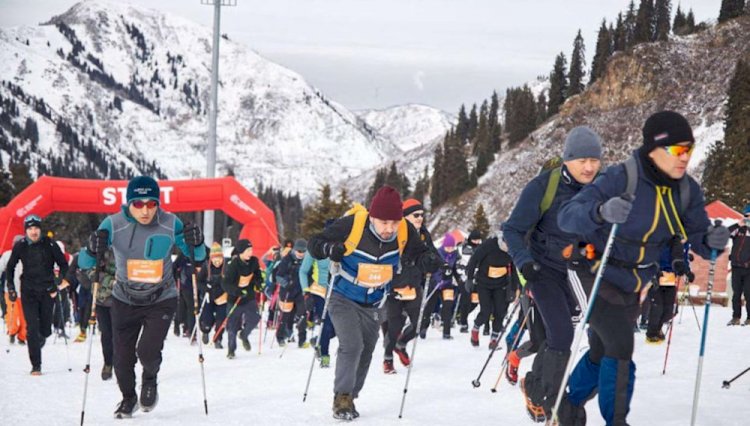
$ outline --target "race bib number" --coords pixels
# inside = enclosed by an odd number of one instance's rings
[[[501,278],[507,274],[507,267],[494,267],[490,266],[488,272],[488,277],[493,279],[497,278]]]
[[[675,286],[676,281],[676,277],[674,273],[670,272],[663,272],[659,279],[659,285],[662,286]]]
[[[446,289],[442,290],[442,300],[445,301],[453,301],[454,299],[454,290],[452,289]]]
[[[393,277],[393,269],[391,265],[369,264],[360,264],[358,268],[357,279],[358,284],[364,287],[373,288],[381,287],[391,281]]]
[[[224,293],[213,301],[217,305],[222,305],[226,304],[228,300],[228,296],[227,293]]]
[[[471,303],[474,304],[478,304],[479,302],[479,296],[477,292],[473,292],[472,294],[471,292]]]
[[[315,282],[313,282],[309,287],[309,292],[316,295],[321,297],[325,297],[326,295],[326,288]]]
[[[294,302],[292,301],[280,301],[279,304],[279,308],[281,312],[285,313],[289,313],[293,311],[294,307]]]
[[[244,276],[240,276],[238,286],[241,288],[248,287],[253,277],[253,274],[252,274]]]
[[[127,261],[127,274],[128,280],[141,283],[156,284],[160,283],[162,281],[163,273],[163,260],[137,260],[131,259]]]
[[[415,300],[417,295],[415,288],[411,287],[404,287],[402,288],[397,288],[393,290],[397,293],[396,298],[403,301],[408,301]]]

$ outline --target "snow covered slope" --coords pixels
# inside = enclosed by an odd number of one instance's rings
[[[455,124],[455,117],[438,109],[429,106],[416,104],[408,104],[380,110],[364,110],[356,112],[368,125],[403,151],[409,151],[423,146],[445,136],[446,132]]]
[[[245,353],[240,347],[236,360],[226,360],[226,350],[204,348],[209,416],[204,415],[197,347],[188,345],[187,339],[168,336],[159,381],[160,400],[155,410],[149,413],[137,412],[134,419],[138,424],[159,425],[213,424],[218,425],[341,425],[331,417],[337,339],[331,340],[332,368],[314,370],[307,402],[303,403],[302,398],[312,355],[311,349],[288,347],[282,359],[279,347],[270,348],[271,336],[258,355],[258,330],[249,335],[254,350]],[[382,345],[377,345],[365,387],[356,403],[361,416],[356,425],[536,425],[526,415],[520,390],[503,379],[496,394],[489,391],[494,385],[506,350],[496,352],[481,380],[481,387],[475,390],[471,384],[486,360],[488,339],[482,336],[480,348],[470,347],[468,334],[454,332],[455,340],[444,341],[439,330],[431,329],[426,340],[419,340],[403,417],[400,421],[398,415],[407,369],[396,364],[397,375],[382,374]],[[43,376],[32,378],[26,348],[9,344],[4,335],[0,344],[0,390],[3,396],[0,401],[4,424],[45,425],[79,423],[83,387],[86,344],[69,343],[69,358],[63,342],[50,337],[43,351]],[[700,337],[691,309],[687,307],[674,332],[666,376],[661,375],[666,345],[646,345],[643,334],[636,335],[635,360],[637,366],[635,392],[628,421],[635,425],[683,426],[689,424]],[[750,327],[727,327],[723,325],[731,315],[730,309],[714,306],[711,311],[697,424],[709,426],[744,426],[750,413],[747,401],[750,377],[739,378],[729,390],[721,389],[721,383],[748,367],[747,353],[750,349]],[[114,381],[104,382],[99,378],[102,356],[97,333],[93,349],[86,418],[88,425],[123,424],[111,417],[121,397]],[[587,404],[588,425],[603,425],[594,399]],[[521,375],[531,368],[532,357],[521,363]]]

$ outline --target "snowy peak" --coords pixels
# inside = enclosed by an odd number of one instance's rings
[[[455,117],[441,110],[429,106],[416,104],[407,104],[409,105],[396,106],[385,109],[356,111],[358,115],[372,128],[385,138],[391,140],[401,151],[409,151],[423,146],[443,137],[446,133],[455,123]]]

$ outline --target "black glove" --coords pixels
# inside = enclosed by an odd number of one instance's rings
[[[671,262],[672,269],[675,274],[679,276],[684,275],[688,272],[688,268],[686,262],[682,259],[676,259]]]
[[[185,242],[190,246],[196,247],[202,245],[204,241],[204,238],[200,227],[196,224],[188,222],[184,225],[183,234]]]
[[[614,224],[620,224],[626,222],[631,210],[633,206],[632,202],[621,196],[617,196],[608,200],[599,206],[598,213],[601,222],[606,222]]]
[[[8,292],[8,297],[11,302],[15,302],[17,299],[17,294],[15,290],[13,289],[9,289]]]
[[[705,237],[705,242],[708,247],[716,250],[720,252],[726,248],[730,235],[729,230],[722,225],[720,221],[717,221],[716,223],[708,227],[707,233]]]
[[[453,273],[452,267],[448,264],[447,263],[443,263],[442,267],[441,267],[444,278],[449,279],[450,279]]]
[[[431,252],[423,257],[422,263],[423,271],[431,274],[436,272],[442,266],[444,262],[440,256]]]
[[[336,262],[341,262],[346,252],[346,248],[344,244],[340,242],[336,242],[334,243],[325,243],[324,248],[324,253],[331,261]]]
[[[528,262],[522,266],[521,270],[522,276],[528,281],[535,281],[539,277],[541,268],[540,265],[534,262]]]
[[[467,279],[464,286],[465,286],[465,290],[470,294],[473,293],[475,286],[473,279]]]
[[[694,282],[695,278],[695,274],[691,271],[687,271],[686,275],[688,283],[690,283]]]
[[[98,230],[91,233],[89,238],[88,249],[89,252],[94,255],[102,254],[106,252],[108,246],[109,232],[106,230]]]

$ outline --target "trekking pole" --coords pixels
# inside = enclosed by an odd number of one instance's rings
[[[731,388],[730,387],[732,382],[733,382],[742,376],[749,371],[750,371],[750,367],[749,367],[737,375],[733,378],[732,379],[723,381],[722,386],[722,388],[727,389]]]
[[[413,367],[417,343],[419,339],[418,332],[420,329],[425,307],[427,302],[435,293],[438,289],[439,285],[434,288],[428,295],[427,288],[423,288],[423,297],[420,306],[419,316],[415,325],[415,335],[413,341],[409,365],[407,368],[407,374],[405,382],[399,414],[399,419],[403,418],[403,412],[410,379],[410,375]],[[431,278],[431,273],[426,273],[425,286],[429,285]]]
[[[327,289],[324,306],[320,321],[321,324],[320,329],[320,335],[322,335],[322,331],[325,324],[325,319],[328,312],[328,308],[334,281],[340,270],[340,264],[336,262],[332,262],[332,272]],[[321,346],[320,341],[320,336],[317,336],[316,343],[314,349],[304,393],[303,398],[303,402],[305,402],[307,397],[313,371],[317,352]],[[311,341],[315,336],[314,331],[316,330],[314,325],[311,334]]]
[[[711,255],[705,306],[703,327],[702,331],[698,365],[692,410],[691,423],[692,426],[696,425],[697,412],[702,372],[708,326],[709,314],[711,303],[712,291],[714,282],[716,263],[718,252],[716,249],[711,249]],[[721,226],[721,221],[716,219],[714,226]]]
[[[220,325],[216,330],[213,337],[212,342],[216,342],[218,337],[223,329],[225,328],[231,315],[234,311],[238,305],[241,300],[242,296],[238,296],[235,302],[227,313],[227,315]]]
[[[557,416],[560,405],[573,367],[576,360],[575,354],[577,354],[584,334],[585,327],[589,320],[594,306],[597,294],[599,290],[611,251],[614,244],[616,234],[620,224],[613,224],[608,237],[602,257],[589,298],[589,302],[585,311],[584,318],[580,321],[576,330],[574,343],[571,349],[571,355],[568,360],[552,413],[553,422],[558,422],[559,420]]]
[[[265,305],[264,295],[261,291],[260,298],[261,304],[259,310],[259,315],[260,317],[258,327],[258,340],[259,338],[258,347],[258,354],[261,355],[262,349],[262,329],[264,320],[263,316]]]
[[[90,364],[93,341],[93,332],[96,326],[96,306],[97,296],[101,278],[100,276],[101,260],[103,253],[97,253],[95,263],[95,280],[92,295],[92,304],[89,321],[90,336],[87,343],[87,358],[84,370],[85,376],[84,390],[80,425],[83,426],[84,422],[87,395],[88,381],[90,370]],[[106,231],[97,231],[98,236],[101,236],[100,232],[106,233]]]
[[[72,368],[69,366],[71,365],[70,360],[69,348],[68,343],[68,337],[65,328],[63,327],[62,331],[65,344],[66,351],[66,355],[68,370],[70,372],[72,372]],[[57,297],[60,307],[59,312],[60,310],[60,316],[63,325],[65,323],[62,306],[62,299],[60,295],[60,289],[57,292]],[[92,336],[89,337],[92,338]]]
[[[192,282],[194,315],[195,319],[194,332],[197,330],[199,319],[198,291],[196,269],[196,261],[194,251],[194,246],[189,246],[191,262],[192,262],[191,269]],[[207,401],[205,379],[204,359],[203,352],[202,339],[197,339],[199,352],[198,359],[200,365],[201,373],[202,387],[204,402],[204,410],[206,415],[208,415]],[[192,338],[197,337],[193,334]],[[204,296],[204,303],[206,298]]]
[[[503,324],[498,337],[498,343],[490,352],[481,370],[476,379],[471,382],[474,388],[477,388],[481,386],[480,380],[490,361],[494,354],[501,346],[500,342],[509,324],[513,318],[517,310],[520,305],[520,296],[514,303],[512,308],[510,312],[506,318]]]
[[[682,277],[678,277],[675,284],[676,286],[675,303],[673,309],[673,314],[670,320],[669,325],[669,330],[665,355],[665,358],[663,368],[662,375],[665,375],[667,366],[669,351],[671,344],[672,335],[674,327],[674,318],[676,315],[677,304],[677,300],[679,292],[680,278]]]
[[[11,302],[9,298],[8,299],[6,317],[10,319],[10,321],[15,321],[14,313],[15,301]],[[6,332],[9,336],[10,332],[10,331],[7,326],[7,322],[8,320],[7,319],[3,321],[3,322],[5,326]],[[10,354],[10,351],[11,345],[9,341],[8,346],[7,350],[6,348],[6,353]]]
[[[511,351],[516,350],[525,331],[525,328],[531,309],[528,309],[520,326],[519,331],[516,336],[511,347]],[[494,386],[491,390],[492,394],[497,392],[497,388],[506,369],[508,365],[509,361],[509,357],[511,352],[510,351],[506,353],[505,357],[501,366],[500,372]]]

